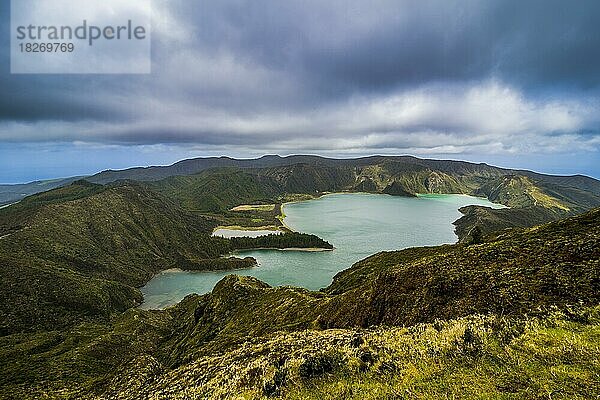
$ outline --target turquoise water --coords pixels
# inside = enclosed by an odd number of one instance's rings
[[[328,286],[337,272],[348,268],[354,263],[379,251],[403,249],[409,247],[454,243],[457,239],[452,222],[461,217],[459,208],[466,205],[482,205],[497,208],[502,207],[485,199],[461,195],[422,195],[416,198],[409,198],[370,194],[332,194],[313,200],[285,205],[284,211],[286,215],[285,223],[296,231],[315,234],[336,246],[335,251],[321,252],[309,252],[262,250],[239,252],[239,256],[251,256],[257,259],[260,267],[235,271],[236,274],[254,276],[274,286],[285,285],[299,286],[314,290]],[[189,293],[208,293],[220,279],[233,272],[189,272],[170,270],[158,274],[142,290],[145,300],[142,308],[162,308],[176,303]]]

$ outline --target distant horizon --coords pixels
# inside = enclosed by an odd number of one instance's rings
[[[341,155],[337,156],[331,155],[323,155],[315,153],[302,153],[282,154],[267,153],[257,156],[232,156],[225,154],[218,155],[196,156],[181,158],[175,161],[160,163],[151,163],[125,166],[100,168],[89,172],[81,172],[57,176],[43,177],[11,182],[0,181],[0,185],[17,185],[79,177],[83,179],[105,171],[121,171],[138,168],[165,167],[171,166],[180,162],[194,159],[227,158],[239,160],[254,160],[270,156],[276,156],[282,158],[286,158],[296,156],[312,156],[330,159],[346,160],[376,157],[411,157],[424,160],[432,160],[449,161],[466,162],[474,164],[483,164],[498,168],[516,170],[524,170],[547,175],[568,176],[584,176],[598,180],[600,180],[600,174],[596,176],[582,172],[566,173],[556,172],[549,172],[534,168],[515,166],[503,165],[492,162],[459,158],[427,156],[422,156],[411,154],[380,154],[376,153],[364,155]]]

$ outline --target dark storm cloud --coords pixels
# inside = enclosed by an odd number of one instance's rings
[[[175,127],[163,128],[149,127],[151,128],[142,128],[128,129],[124,132],[115,132],[106,135],[106,139],[110,141],[111,137],[113,138],[115,143],[124,144],[128,143],[132,144],[149,145],[157,143],[168,143],[191,144],[212,145],[249,146],[253,145],[260,146],[265,146],[277,139],[279,135],[273,134],[251,135],[233,132],[229,132],[223,138],[223,132],[207,130],[192,127],[188,128]]]
[[[0,87],[2,87],[2,94],[0,98],[0,121],[24,121],[28,122],[49,120],[72,121],[99,120],[112,120],[117,121],[122,120],[126,117],[119,108],[103,102],[104,90],[93,90],[91,85],[85,80],[79,80],[84,83],[80,85],[61,77],[45,77],[41,78],[28,76],[0,76]],[[99,93],[99,99],[95,95]]]
[[[10,74],[10,1],[1,1],[0,6],[0,122],[5,121],[31,122],[52,120],[63,121],[107,120],[121,121],[127,117],[122,108],[114,104],[108,104],[104,101],[105,89],[113,87],[118,90],[119,84],[113,79],[106,77],[87,75],[26,75]]]
[[[194,15],[198,42],[202,47],[225,48],[268,67],[293,72],[313,88],[325,86],[329,91],[345,93],[354,90],[384,90],[436,81],[474,80],[493,76],[524,87],[572,85],[589,89],[600,84],[598,69],[600,65],[600,34],[595,16],[600,15],[600,3],[592,1],[574,2],[552,1],[464,1],[458,2],[436,1],[409,2],[395,1],[353,2],[342,1],[322,2],[281,2],[259,1],[247,2],[231,1],[189,6],[189,15]]]
[[[587,89],[600,85],[600,75],[597,70],[600,65],[600,38],[597,17],[600,12],[600,3],[595,1],[570,3],[554,0],[552,1],[514,2],[508,7],[497,6],[492,10],[497,22],[492,26],[495,32],[502,35],[496,46],[498,50],[497,68],[505,79],[511,79],[526,85],[567,85]]]
[[[599,1],[423,1],[304,1],[228,0],[212,1],[154,0],[153,74],[149,76],[66,75],[22,76],[8,74],[8,1],[0,5],[3,20],[0,109],[0,141],[74,141],[134,144],[182,143],[284,149],[306,148],[335,149],[410,149],[416,152],[445,146],[455,151],[481,145],[500,151],[521,151],[513,144],[516,136],[529,143],[547,143],[549,148],[598,148],[598,117],[594,116],[600,100],[600,31],[594,18],[600,14]]]

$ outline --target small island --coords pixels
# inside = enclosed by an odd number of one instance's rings
[[[272,234],[256,237],[234,237],[229,239],[229,244],[232,250],[269,249],[290,249],[306,251],[318,251],[333,250],[335,246],[315,235],[295,232],[287,232],[282,234]]]

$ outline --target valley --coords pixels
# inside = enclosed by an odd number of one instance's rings
[[[453,393],[491,393],[499,397],[539,397],[551,390],[554,398],[579,398],[598,393],[594,380],[600,370],[597,360],[600,248],[600,182],[583,176],[562,177],[460,162],[398,157],[374,157],[346,160],[306,156],[281,157],[269,156],[254,160],[222,158],[185,160],[172,166],[104,172],[26,197],[0,212],[0,304],[0,398],[226,398],[233,393],[247,399],[280,396],[291,398],[367,398],[373,389],[389,395],[406,391],[435,399],[443,386]],[[339,232],[379,247],[361,249],[358,242],[347,244],[356,254],[337,262],[327,279],[300,289],[298,281],[264,281],[243,274],[265,255],[283,260],[298,256],[298,274],[316,258],[337,254],[252,250],[258,248],[344,248],[345,242],[329,231],[322,215],[333,215],[341,204],[351,205],[351,197],[373,196],[395,205],[370,207],[382,213],[376,218],[363,211],[337,216],[357,225],[339,226]],[[165,310],[144,310],[142,288],[157,274],[175,273],[214,274],[204,294],[190,294]],[[249,238],[225,238],[211,235],[217,227],[257,228],[274,226],[284,234]],[[392,235],[399,216],[412,215],[416,224],[404,234],[417,241],[403,242]],[[307,215],[299,219],[287,208],[345,198],[327,211],[306,209]],[[439,225],[419,231],[441,199],[464,199],[444,204]],[[413,208],[388,218],[400,204],[427,204],[420,213]],[[322,225],[323,231],[299,225],[303,220]],[[376,229],[364,230],[371,217],[381,236],[371,237]],[[463,194],[488,199],[474,204]],[[316,235],[287,232],[283,221],[295,230]],[[314,199],[285,207],[284,203]]]
[[[600,23],[600,1],[293,1],[7,0],[0,3],[3,33],[0,81],[0,400],[600,400]],[[27,27],[73,27],[72,43],[28,43]],[[123,21],[130,21],[130,37],[109,41]]]
[[[503,207],[483,199],[460,195],[424,195],[417,197],[399,197],[377,194],[346,194],[326,194],[317,199],[287,204],[283,208],[286,226],[294,231],[311,233],[328,241],[336,247],[333,251],[318,253],[298,251],[254,250],[234,252],[236,256],[251,257],[257,260],[258,266],[246,271],[235,271],[239,275],[253,276],[273,286],[289,285],[318,290],[329,285],[334,275],[360,260],[378,252],[430,245],[452,244],[457,240],[452,223],[462,214],[457,210],[466,204],[476,204],[493,208]],[[225,271],[195,272],[175,271],[155,277],[142,290],[145,300],[142,308],[162,307],[174,304],[190,293],[204,294],[211,291],[216,283],[231,272]],[[248,231],[248,235],[254,236],[256,231]]]

